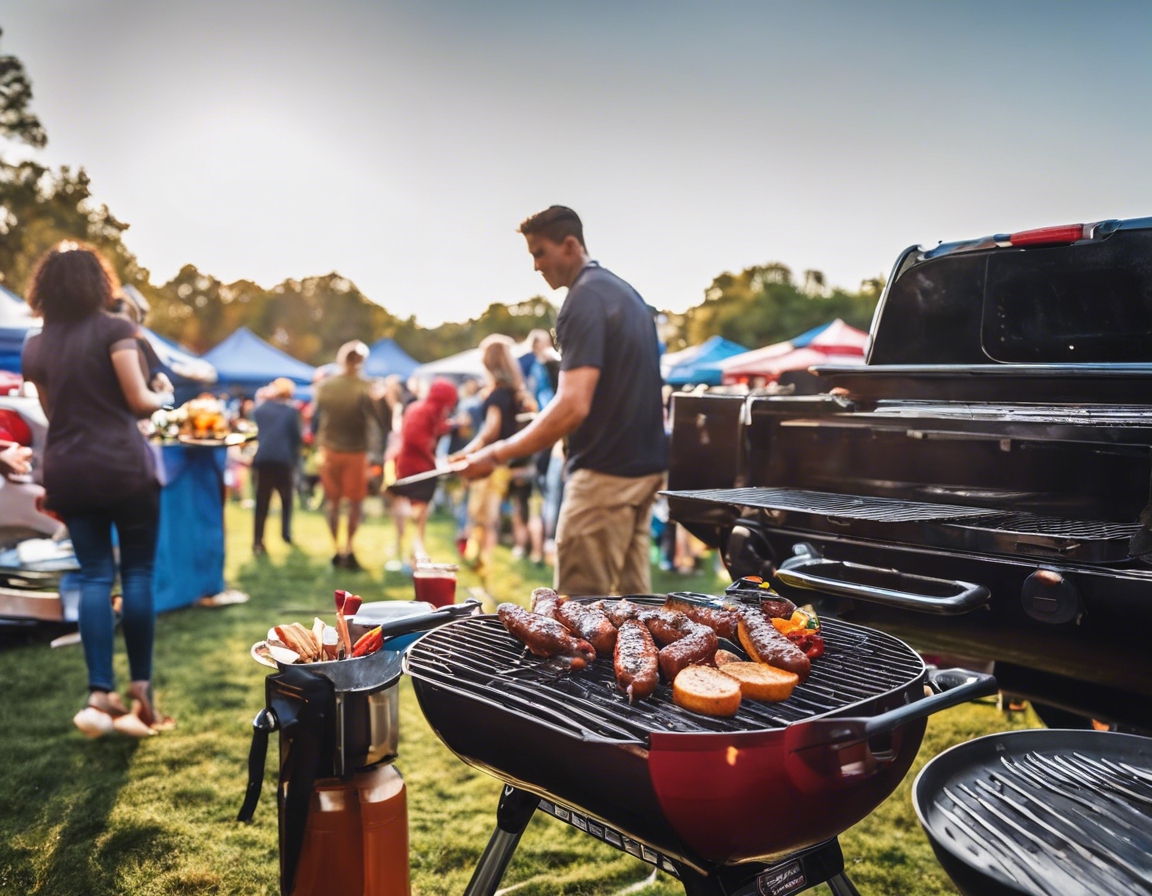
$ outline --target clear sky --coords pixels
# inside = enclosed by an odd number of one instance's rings
[[[25,62],[49,141],[42,162],[86,167],[97,198],[132,226],[125,239],[158,284],[189,262],[225,281],[248,277],[263,285],[337,270],[390,310],[428,325],[477,315],[487,304],[552,294],[532,266],[516,227],[524,216],[555,202],[578,209],[592,255],[633,283],[653,306],[679,311],[699,302],[714,275],[769,261],[824,271],[829,283],[851,288],[889,268],[903,247],[1045,225],[1152,214],[1152,3],[924,2],[467,2],[68,0],[4,0],[0,50]]]

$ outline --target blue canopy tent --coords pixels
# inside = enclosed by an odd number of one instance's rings
[[[19,296],[0,285],[0,369],[17,373],[21,371],[21,355],[24,342],[30,330],[40,329],[41,321],[33,316],[30,308]],[[197,357],[192,353],[142,326],[142,333],[154,350],[163,369],[172,381],[178,392],[189,392],[216,381],[216,372],[211,364]],[[133,288],[126,286],[125,291]]]
[[[683,385],[696,384],[717,385],[721,383],[721,372],[715,365],[721,360],[745,352],[747,348],[718,336],[714,336],[700,344],[664,357],[661,362],[662,371],[664,382],[670,385]]]
[[[364,365],[364,372],[369,378],[384,377],[395,374],[406,380],[419,365],[417,361],[410,357],[393,339],[383,338],[374,343],[370,348],[368,357]]]
[[[250,394],[279,377],[285,377],[301,385],[311,384],[316,369],[278,349],[259,337],[246,327],[241,327],[230,336],[204,354],[202,358],[214,366],[218,375],[217,387],[224,389],[233,389]]]
[[[18,373],[20,369],[21,352],[27,332],[32,326],[37,325],[27,304],[16,294],[0,284],[0,369]]]

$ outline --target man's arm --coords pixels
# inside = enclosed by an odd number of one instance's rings
[[[560,372],[557,395],[528,427],[508,439],[491,444],[465,458],[467,465],[459,474],[466,478],[478,478],[488,475],[497,464],[506,463],[515,458],[530,455],[550,446],[576,429],[588,415],[601,371],[595,367],[580,367]]]

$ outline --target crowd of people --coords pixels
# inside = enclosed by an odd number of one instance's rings
[[[260,434],[256,453],[245,456],[243,447],[232,450],[236,466],[251,470],[250,483],[239,470],[232,478],[235,496],[255,495],[253,554],[265,554],[264,533],[273,493],[280,495],[282,540],[290,544],[293,494],[310,491],[310,477],[318,481],[333,545],[332,566],[360,570],[353,544],[367,496],[378,493],[395,529],[389,568],[409,569],[426,556],[425,529],[430,508],[438,501],[451,510],[457,524],[457,544],[462,560],[484,573],[501,533],[510,521],[514,556],[542,565],[554,561],[556,528],[563,485],[563,444],[554,445],[500,468],[470,484],[449,483],[443,489],[435,476],[408,483],[407,479],[456,463],[488,444],[511,437],[557,394],[560,360],[548,331],[536,330],[527,341],[533,350],[517,359],[512,338],[493,334],[480,344],[484,378],[466,377],[457,383],[442,378],[404,382],[397,375],[371,382],[360,372],[368,351],[362,342],[349,342],[340,349],[335,370],[320,372],[309,400],[294,401],[295,386],[290,380],[279,379],[258,391],[252,416]]]
[[[516,556],[555,567],[555,587],[568,595],[650,592],[651,513],[665,479],[668,447],[656,331],[651,311],[631,286],[589,258],[580,218],[570,209],[554,205],[519,226],[536,268],[552,288],[568,288],[554,331],[534,330],[520,358],[510,336],[490,335],[481,342],[482,378],[402,382],[398,376],[372,382],[362,374],[368,348],[360,341],[347,342],[312,385],[309,401],[298,402],[295,382],[278,378],[232,411],[253,418],[260,436],[254,446],[230,450],[231,489],[254,496],[253,554],[265,555],[265,531],[274,493],[279,498],[281,539],[292,544],[292,508],[301,484],[320,482],[335,568],[359,570],[354,541],[373,485],[396,528],[391,569],[415,566],[426,555],[425,527],[430,507],[441,501],[455,516],[460,557],[484,576],[507,520]],[[172,385],[150,359],[138,325],[107,262],[91,247],[62,242],[42,259],[33,276],[28,302],[45,324],[25,345],[22,362],[25,379],[35,384],[49,424],[42,471],[47,506],[66,522],[80,567],[80,627],[88,671],[89,697],[74,723],[92,737],[114,729],[136,736],[148,736],[175,724],[153,704],[151,688],[154,622],[152,580],[159,512],[157,471],[138,421],[173,403]],[[110,592],[118,572],[123,593],[122,626],[130,663],[129,707],[117,693],[112,668],[114,621]],[[28,468],[25,450],[0,444],[0,465],[16,473]],[[459,478],[446,482],[439,474],[447,469]]]

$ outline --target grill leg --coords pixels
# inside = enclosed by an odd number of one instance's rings
[[[716,879],[704,876],[686,866],[676,863],[678,874],[686,896],[725,896],[723,888]]]
[[[827,884],[834,896],[860,896],[859,892],[851,881],[843,871],[828,880]]]
[[[494,896],[520,839],[539,803],[539,796],[505,785],[497,811],[497,826],[465,891],[463,896]]]

